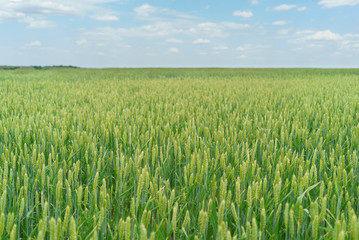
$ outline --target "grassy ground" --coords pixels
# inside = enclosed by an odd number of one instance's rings
[[[104,70],[74,69],[21,70],[0,71],[0,237],[7,239],[187,239],[359,239],[359,183],[358,178],[359,114],[359,70],[321,69],[108,69]]]

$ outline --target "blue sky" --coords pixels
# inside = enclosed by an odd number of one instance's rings
[[[160,0],[154,1],[122,0],[0,0],[0,65],[74,65],[84,67],[359,67],[359,0],[282,0],[229,0],[225,1],[211,0]]]

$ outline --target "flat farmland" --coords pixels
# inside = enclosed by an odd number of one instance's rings
[[[359,239],[359,161],[359,70],[344,69],[61,69],[27,70],[0,70],[0,239],[262,239]]]

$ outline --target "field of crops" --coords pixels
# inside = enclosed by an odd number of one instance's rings
[[[102,70],[75,69],[55,69],[51,70],[0,70],[0,238],[8,239],[231,239],[359,239],[359,70],[279,69],[112,69]]]

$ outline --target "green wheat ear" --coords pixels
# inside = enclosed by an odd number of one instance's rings
[[[143,225],[145,224],[141,224],[140,229],[140,239],[143,240],[147,240],[147,231],[145,226]]]
[[[77,238],[77,233],[75,220],[73,216],[72,216],[70,220],[69,232],[70,240],[76,240]]]
[[[50,240],[56,240],[56,222],[54,218],[51,218],[49,222],[49,228],[50,236]]]
[[[3,235],[5,226],[5,215],[3,212],[0,217],[0,237]]]
[[[15,218],[15,214],[14,213],[10,213],[7,215],[6,226],[6,231],[9,235],[11,230],[12,230]]]
[[[131,218],[129,217],[127,217],[126,222],[125,234],[125,238],[126,240],[130,240],[131,238]]]
[[[172,224],[172,230],[175,234],[177,230],[177,215],[178,207],[178,203],[176,202],[174,207],[173,209],[171,226]]]
[[[10,235],[10,240],[15,240],[17,236],[17,225],[15,224],[12,229]]]

